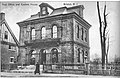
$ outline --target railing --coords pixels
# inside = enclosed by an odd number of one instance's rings
[[[92,75],[114,75],[112,76],[117,75],[115,76],[120,76],[120,66],[105,66],[103,67],[104,69],[103,68],[102,70],[102,66],[97,66],[93,65],[95,66],[90,66],[89,69],[89,73]]]
[[[84,64],[43,64],[43,71],[45,72],[49,72],[62,73],[75,73],[78,74],[76,73],[81,74],[85,74],[86,71],[85,66]]]

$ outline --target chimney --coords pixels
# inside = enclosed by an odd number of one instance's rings
[[[0,20],[4,20],[5,18],[5,13],[1,12],[0,15]]]

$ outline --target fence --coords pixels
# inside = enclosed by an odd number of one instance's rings
[[[70,73],[81,74],[85,74],[86,73],[85,64],[43,64],[43,71],[46,72],[60,73]]]
[[[113,65],[109,66],[105,66],[103,70],[102,67],[103,66],[99,66],[91,65],[89,68],[89,74],[94,75],[109,75],[116,76],[120,76],[120,66],[111,66]]]

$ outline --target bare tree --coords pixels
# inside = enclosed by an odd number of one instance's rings
[[[106,58],[106,62],[108,62],[108,57],[107,59],[108,55],[109,47],[109,36],[106,35],[108,35],[107,28],[107,19],[106,18],[108,14],[106,14],[106,3],[104,6],[103,19],[103,21],[102,21],[100,13],[99,2],[97,2],[97,8],[98,12],[99,22],[100,28],[99,26],[100,38],[101,45],[102,57],[102,65],[104,70],[105,60],[105,56]],[[106,41],[108,39],[108,44],[106,48]],[[108,38],[107,38],[107,37],[108,37]]]
[[[106,46],[106,55],[105,53],[106,59],[106,66],[108,63],[108,54],[110,45],[109,34],[107,32],[106,36],[107,34],[106,39],[107,37]]]

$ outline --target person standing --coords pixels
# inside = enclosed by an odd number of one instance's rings
[[[40,76],[40,67],[38,62],[37,61],[35,72],[34,70],[34,74],[39,73]]]

